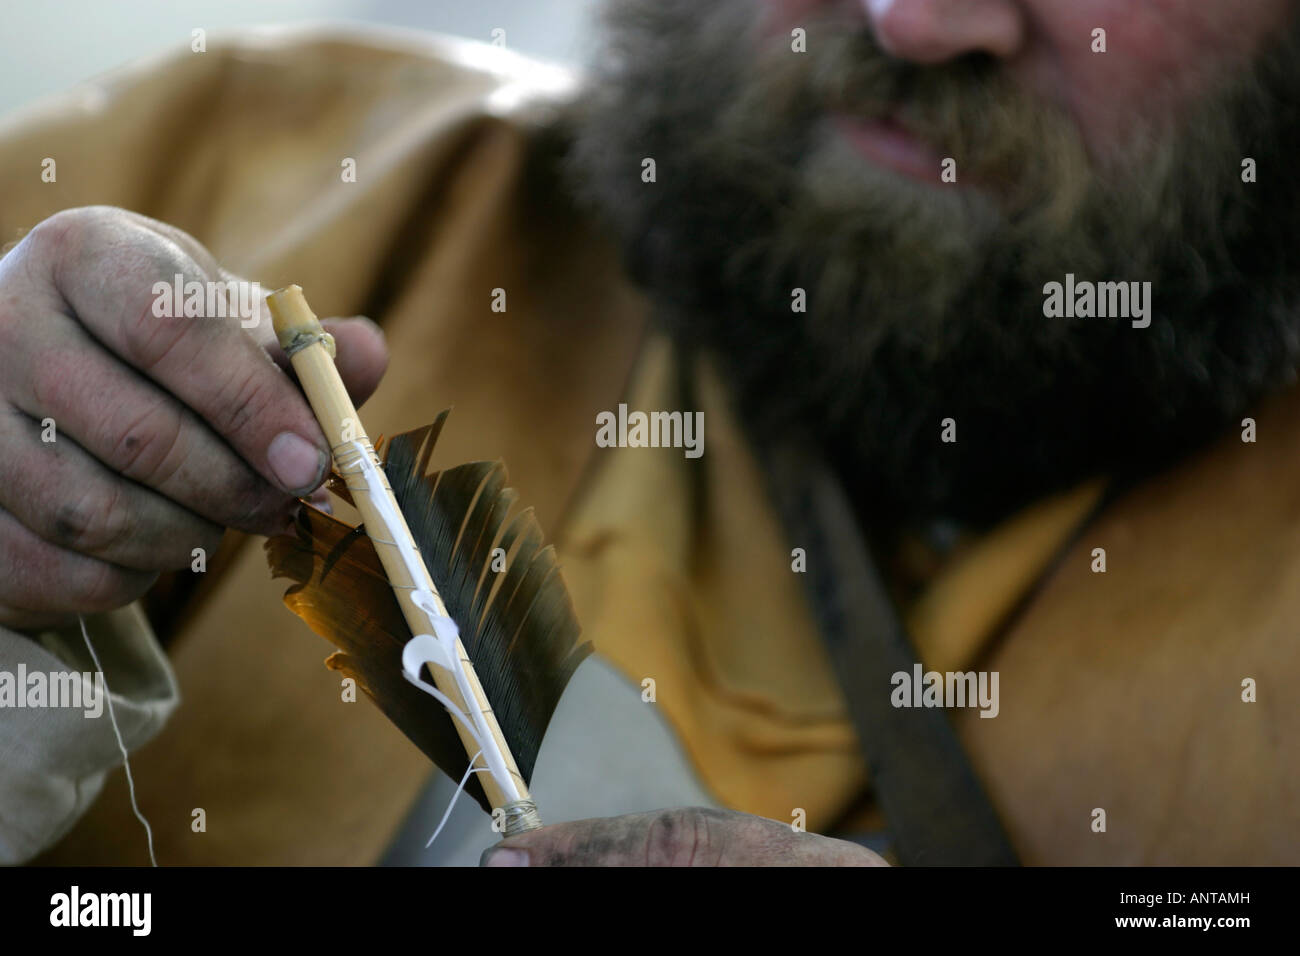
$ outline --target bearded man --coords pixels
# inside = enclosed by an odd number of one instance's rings
[[[254,534],[275,534],[324,477],[328,453],[267,327],[156,317],[149,290],[175,276],[301,284],[317,307],[380,320],[332,320],[344,376],[374,433],[417,427],[454,402],[440,459],[500,458],[555,540],[594,659],[580,670],[548,736],[534,791],[553,825],[490,848],[487,864],[740,863],[1038,863],[1243,864],[1300,860],[1294,628],[1300,608],[1300,396],[1292,386],[1300,341],[1300,285],[1291,233],[1300,193],[1289,167],[1300,133],[1300,19],[1291,0],[1130,3],[1112,0],[613,0],[601,54],[583,83],[511,54],[443,41],[270,32],[115,76],[10,125],[0,146],[1,226],[24,236],[0,262],[4,466],[0,490],[0,666],[84,670],[83,615],[131,748],[135,778],[163,862],[410,862],[450,791],[375,710],[343,701],[316,644],[283,610]],[[0,710],[0,846],[7,860],[128,863],[141,857],[111,734],[74,713]],[[701,453],[608,445],[592,436],[619,408],[702,414]],[[471,807],[455,846],[474,856],[498,839]],[[201,574],[156,576],[192,564],[195,548],[213,556]],[[44,157],[57,161],[57,181],[39,182]]]

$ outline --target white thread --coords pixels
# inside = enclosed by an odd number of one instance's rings
[[[123,758],[123,765],[127,779],[131,806],[136,817],[144,827],[147,836],[149,856],[153,867],[157,867],[157,862],[155,857],[151,827],[138,805],[128,751],[124,743],[115,715],[106,676],[92,643],[83,617],[78,613],[78,618],[85,643],[95,667],[101,675],[101,684],[113,730]]]
[[[470,720],[451,700],[434,686],[419,677],[419,672],[426,661],[420,655],[421,646],[426,648],[425,655],[429,653],[428,647],[430,642],[434,643],[433,654],[441,656],[442,649],[432,635],[417,635],[403,649],[403,677],[439,701],[454,719],[458,720],[480,748],[472,758],[439,824],[425,846],[427,850],[440,834],[466,785],[469,775],[476,772],[492,773],[490,767],[475,768],[474,764],[483,754],[482,741]]]
[[[457,650],[459,638],[458,627],[451,618],[437,612],[434,594],[425,588],[417,588],[411,595],[412,603],[424,611],[433,628],[435,644],[443,667],[451,673],[462,699],[468,706],[477,700],[462,666]],[[479,732],[474,736],[484,750],[484,758],[491,774],[511,802],[521,799],[512,777],[505,764],[503,755],[481,709],[474,705],[469,715]],[[414,639],[406,644],[413,656],[422,649],[429,654],[429,642],[423,641],[416,644]],[[434,659],[426,656],[416,667],[422,666],[425,660]],[[404,647],[404,666],[408,666],[406,652]]]
[[[460,781],[438,826],[425,845],[425,849],[429,848],[437,838],[446,824],[459,797],[463,792],[470,775],[476,772],[485,772],[488,768],[474,768],[474,763],[482,754],[481,750],[475,754]]]
[[[466,714],[435,686],[425,681],[418,676],[418,668],[423,666],[424,661],[419,662],[414,672],[410,671],[406,658],[406,650],[404,649],[403,675],[410,683],[414,684],[432,696],[446,708],[450,714],[463,725],[475,743],[482,747],[482,742],[476,729]],[[432,635],[419,635],[407,644],[408,649],[416,641],[426,637],[432,638]]]

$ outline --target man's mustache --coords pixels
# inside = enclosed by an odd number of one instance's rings
[[[755,99],[763,102],[773,125],[807,126],[829,115],[893,123],[927,144],[940,155],[957,160],[958,182],[986,187],[1012,216],[1038,211],[1058,220],[1069,218],[1093,180],[1088,154],[1073,120],[1060,108],[1038,100],[1018,86],[994,58],[974,55],[932,66],[894,59],[880,48],[870,31],[830,20],[808,25],[808,54],[792,54],[781,36],[760,53],[749,75],[749,88],[741,91],[737,108],[752,111]]]

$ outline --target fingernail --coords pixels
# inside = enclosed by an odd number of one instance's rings
[[[514,848],[490,847],[482,854],[480,861],[480,867],[529,867],[529,857],[526,851]]]
[[[323,478],[326,463],[324,454],[304,438],[292,432],[281,432],[271,443],[268,450],[268,464],[285,491],[296,496],[304,495],[316,488]]]
[[[330,495],[326,486],[322,485],[308,499],[310,504],[319,510],[327,514],[332,515],[332,507],[330,501]]]

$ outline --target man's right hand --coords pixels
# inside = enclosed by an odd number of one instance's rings
[[[118,208],[89,207],[61,212],[35,226],[0,262],[0,625],[26,631],[65,623],[78,613],[108,610],[128,604],[146,591],[161,571],[190,567],[195,547],[213,554],[226,527],[267,535],[285,530],[300,497],[322,484],[329,450],[306,401],[282,368],[285,363],[261,301],[258,326],[245,330],[238,319],[155,317],[155,282],[234,280],[197,241],[179,229]],[[358,404],[375,388],[388,360],[381,332],[368,319],[326,320],[339,343],[340,372]]]

